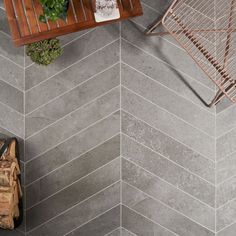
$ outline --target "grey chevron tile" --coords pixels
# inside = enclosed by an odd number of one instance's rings
[[[76,159],[65,165],[61,168],[56,170],[52,173],[35,182],[26,188],[26,194],[28,200],[26,204],[28,208],[51,195],[72,183],[87,175],[91,172],[120,156],[120,136],[118,135],[95,148]],[[58,181],[59,178],[62,181]],[[37,193],[37,196],[34,194]]]
[[[234,224],[221,231],[216,234],[216,236],[234,236],[236,231],[236,223],[234,223]]]
[[[103,236],[113,230],[120,226],[120,206],[118,206],[114,208],[95,219],[83,226],[77,229],[66,235],[71,236],[78,236],[76,235],[85,236],[92,236],[90,235],[97,236]]]
[[[4,6],[3,2],[1,0],[0,2],[0,31],[1,31],[9,35],[10,35],[10,31],[9,26],[7,20],[7,18],[5,10],[3,10]]]
[[[100,27],[64,47],[64,53],[55,63],[50,65],[42,71],[41,67],[35,64],[32,66],[26,69],[25,74],[26,89],[29,89],[41,82],[52,76],[74,63],[95,51],[117,39],[119,36],[119,28],[117,24],[113,25],[102,27]]]
[[[0,229],[0,235],[5,236],[25,236],[24,232],[20,232],[15,230],[13,231]]]
[[[5,9],[3,0],[0,0],[0,8]]]
[[[194,221],[214,231],[215,229],[215,213],[214,209],[210,208],[196,200],[190,196],[177,189],[165,182],[161,179],[152,175],[146,171],[124,159],[122,162],[122,180],[148,194],[154,198],[158,200],[179,212],[183,214]],[[129,190],[129,186],[124,183],[122,191],[125,192]],[[162,169],[168,171],[164,168]],[[175,199],[175,201],[172,200]]]
[[[122,24],[122,37],[143,50],[158,58],[158,60],[161,65],[160,60],[179,70],[183,72],[195,80],[199,81],[208,87],[214,90],[214,85],[207,77],[204,73],[191,58],[187,53],[175,45],[174,45],[161,37],[148,37],[144,35],[142,31],[133,26],[132,23],[126,22]],[[163,66],[159,68],[161,69],[165,68],[170,74],[171,72],[175,74],[176,80],[182,80],[183,86],[185,79],[187,83],[191,81],[184,77],[179,73],[177,71],[168,69],[168,66]],[[133,63],[138,63],[141,57],[139,56]],[[156,60],[152,57],[153,62],[148,65],[153,65]],[[151,68],[146,67],[146,70],[151,72]],[[192,85],[194,86],[194,82]],[[129,56],[132,57],[132,55]]]
[[[236,176],[235,176],[224,182],[218,186],[217,185],[216,192],[217,190],[217,195],[216,199],[217,207],[219,207],[234,199],[236,199]]]
[[[125,235],[120,227],[116,229],[109,233],[103,236],[125,236]]]
[[[15,135],[20,137],[23,138],[24,136],[24,118],[23,114],[20,114],[13,109],[4,105],[5,104],[0,103],[0,112],[1,110],[0,117],[0,127],[7,130]]]
[[[216,215],[216,219],[217,225],[216,230],[218,231],[223,229],[228,226],[229,226],[235,222],[236,222],[236,200],[234,200],[232,201],[218,209],[217,208]]]
[[[214,114],[212,114],[200,108],[189,101],[178,95],[170,90],[164,86],[150,79],[144,75],[134,70],[129,70],[130,74],[123,73],[122,78],[122,84],[129,89],[130,89],[147,99],[177,116],[201,130],[212,136],[216,135],[215,134],[215,118]]]
[[[91,80],[88,81],[80,86],[75,88],[69,93],[67,93],[30,114],[26,116],[26,137],[33,134],[38,131],[49,125],[71,112],[106,92],[115,87],[119,85],[119,81],[120,77],[119,72],[119,64],[102,73],[98,75]]]
[[[146,122],[155,128],[174,138],[184,144],[202,154],[206,156],[215,157],[215,137],[210,137],[206,134],[195,128],[191,125],[181,120],[177,117],[162,109],[150,103],[144,99],[136,95],[123,87],[121,96],[122,100],[122,109],[123,109]]]
[[[42,225],[29,233],[29,236],[40,236],[44,235],[51,236],[55,236],[55,227],[57,230],[58,236],[62,236],[71,230],[82,225],[112,208],[120,203],[120,182],[113,184],[107,188],[102,190],[90,198],[79,204],[78,204],[55,218]]]
[[[1,56],[0,57],[0,79],[13,86],[18,89],[23,90],[24,88],[24,70],[12,62]]]
[[[236,129],[233,129],[233,130],[222,136],[216,140],[216,154],[217,160],[220,160],[226,158],[231,155],[236,151],[236,138],[235,140],[236,133]]]
[[[23,92],[22,92],[8,84],[3,81],[0,80],[0,102],[23,114],[24,112],[24,96]]]
[[[58,74],[36,87],[26,92],[26,113],[30,112],[35,109],[39,106],[44,104],[58,96],[63,93],[71,89],[90,78],[96,74],[101,72],[107,68],[118,62],[119,58],[119,41],[117,41],[112,44],[86,58],[69,68]]]
[[[149,0],[142,0],[142,2],[146,4],[159,12],[163,14],[168,9],[172,2],[172,0],[155,0],[157,1]]]
[[[220,114],[220,113],[225,111],[230,107],[233,105],[231,101],[227,98],[223,98],[220,103],[219,102],[216,106],[216,114]]]
[[[216,164],[216,179],[217,184],[221,183],[227,180],[236,175],[236,153],[233,153],[233,154],[224,159],[220,161]]]
[[[54,146],[82,130],[101,119],[118,110],[120,106],[120,88],[115,88],[106,94],[97,99],[89,104],[73,112],[68,116],[51,126],[26,140],[26,158],[34,157]]]
[[[205,203],[213,207],[215,202],[214,197],[215,190],[213,185],[210,184],[196,176],[177,166],[173,164],[169,163],[168,165],[170,172],[163,173],[166,178],[169,178],[168,181],[171,181],[172,184],[177,186],[181,189],[194,196]],[[166,139],[163,135],[159,139],[160,132],[138,120],[124,112],[122,112],[122,130],[125,134],[143,144],[151,148],[151,149],[160,153],[163,150],[172,148],[171,140]],[[152,172],[158,175],[158,171],[155,166],[151,164],[156,159],[150,160],[150,164],[144,161],[145,168],[149,168],[151,172]],[[178,175],[172,179],[172,178],[174,174]],[[168,175],[171,171],[172,175]]]
[[[55,217],[63,212],[67,209],[84,200],[102,189],[107,187],[120,179],[120,158],[118,158],[101,168],[94,172],[90,175],[83,179],[77,182],[53,196],[42,202],[36,206],[27,211],[27,230],[31,230],[54,217]]]
[[[226,133],[235,128],[236,128],[236,122],[234,118],[235,118],[236,114],[236,107],[235,105],[231,105],[227,110],[222,112],[218,115],[217,116],[217,136],[220,136]]]
[[[122,236],[135,236],[137,235],[131,232],[126,229],[122,228]]]
[[[24,65],[24,48],[22,47],[15,48],[17,47],[15,47],[10,39],[10,36],[5,35],[4,33],[0,32],[0,55],[4,55],[3,56],[8,58],[17,64],[23,67]]]
[[[215,234],[207,229],[183,216],[178,213],[167,207],[161,203],[152,199],[142,192],[130,187],[129,191],[123,192],[123,204],[143,215],[153,221],[172,231],[173,232],[178,235],[185,236],[214,236]],[[127,227],[124,225],[125,229]]]
[[[31,161],[26,164],[26,180],[27,184],[41,177],[51,171],[70,161],[75,158],[88,151],[94,147],[104,142],[114,136],[118,134],[120,130],[120,113],[116,112],[105,119],[101,121],[84,131],[64,142],[51,150]]]
[[[163,227],[158,224],[157,224],[152,221],[128,208],[125,206],[123,206],[122,211],[122,219],[123,227],[138,236],[151,236],[155,235],[162,236],[176,236],[176,234],[172,232],[169,231]]]

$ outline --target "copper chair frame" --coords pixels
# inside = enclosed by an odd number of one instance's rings
[[[208,106],[211,107],[221,101],[225,96],[235,103],[236,103],[236,70],[232,69],[232,62],[235,55],[236,59],[236,48],[233,48],[233,44],[236,44],[236,39],[233,34],[236,30],[236,4],[235,0],[231,0],[225,8],[226,0],[218,0],[217,5],[220,10],[218,18],[211,19],[204,16],[200,10],[206,11],[210,8],[206,4],[207,0],[175,0],[171,5],[161,20],[156,21],[146,29],[145,34],[148,36],[162,36],[170,33],[188,53],[198,65],[215,84],[218,88],[218,91],[212,101]],[[216,40],[221,35],[225,36],[224,41],[224,49],[220,44],[221,51],[216,53],[208,48],[200,38],[198,34],[204,35],[205,38],[215,37]],[[155,32],[155,30],[162,24],[167,31],[165,32]]]

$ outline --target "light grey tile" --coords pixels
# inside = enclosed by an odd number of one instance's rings
[[[174,164],[172,166],[170,162],[166,166],[167,170],[159,169],[164,172],[162,178],[165,178],[174,185],[177,186],[184,191],[192,195],[210,206],[214,207],[215,203],[214,195],[215,191],[214,186],[210,184],[196,176],[179,167]],[[122,131],[130,137],[145,145],[149,147],[155,151],[163,150],[163,149],[172,147],[171,143],[163,137],[158,139],[159,132],[151,127],[138,120],[124,112],[122,112]],[[162,175],[158,171],[157,167],[153,164],[154,162],[157,166],[160,164],[154,157],[148,164],[148,159],[141,159],[142,161],[142,165],[149,170],[157,175]]]
[[[236,106],[234,105],[233,105],[225,111],[222,112],[215,117],[217,117],[216,122],[217,120],[217,136],[223,135],[224,133],[228,132],[234,128],[236,128],[236,122],[234,118],[235,118],[236,114]]]
[[[0,78],[1,80],[6,82],[19,89],[22,91],[24,88],[24,70],[12,62],[0,56]]]
[[[110,231],[115,229],[115,228],[119,227],[120,223],[120,206],[118,206],[114,208],[95,219],[83,226],[79,228],[68,234],[68,236],[78,236],[76,235],[85,236],[89,236],[93,235],[94,236],[103,236],[110,232]]]
[[[223,182],[235,175],[236,175],[236,153],[233,153],[233,154],[222,160],[217,163],[216,176],[217,174],[216,179],[218,184]]]
[[[211,230],[215,231],[215,209],[208,207],[190,196],[177,189],[165,182],[161,179],[152,175],[149,173],[129,162],[125,160],[122,160],[122,180],[146,193],[165,204],[188,217],[194,221],[202,225]],[[163,172],[165,171],[169,173],[167,169],[161,165],[157,166],[154,162],[153,165],[159,170],[163,167]],[[125,192],[129,190],[129,186],[124,183],[122,191]]]
[[[236,138],[235,140],[236,134],[236,129],[235,129],[231,131],[217,139],[216,144],[217,161],[218,160],[220,160],[229,156],[230,155],[232,155],[236,150]]]
[[[119,37],[119,28],[117,24],[113,25],[109,25],[104,27],[100,27],[84,36],[73,42],[64,47],[64,52],[62,56],[54,63],[48,66],[42,70],[42,66],[34,64],[34,65],[26,69],[25,79],[26,81],[26,89],[29,89],[34,86],[52,76],[74,63],[88,55],[98,49],[110,43]]]
[[[0,32],[0,55],[2,55],[10,59],[16,63],[21,66],[24,66],[24,48],[22,47],[15,47],[12,42],[10,36],[8,36]]]
[[[51,236],[55,236],[55,227],[57,230],[58,236],[61,236],[73,229],[85,223],[120,203],[120,183],[118,182],[88,199],[82,203],[77,205],[71,209],[70,209],[61,215],[53,219],[29,233],[29,236],[40,236],[44,235]]]
[[[121,232],[122,229],[120,228],[115,229],[117,230],[112,231],[112,232],[105,235],[106,236],[125,236],[125,234],[123,234],[123,231]]]
[[[119,85],[119,78],[120,80],[119,71],[119,64],[102,73],[78,87],[74,89],[69,93],[67,93],[30,114],[26,116],[26,136],[31,135],[49,125],[71,112],[106,92],[115,87]]]
[[[148,219],[128,208],[124,206],[122,208],[122,221],[123,225],[122,226],[127,229],[133,233],[133,231],[136,235],[141,236],[155,236],[153,235],[162,236],[175,236],[177,235],[169,231],[161,226],[157,224],[156,224]]]
[[[91,103],[72,113],[68,116],[57,122],[51,126],[26,140],[26,157],[32,157],[36,156],[61,142],[96,122],[101,119],[118,110],[120,106],[120,89],[116,88]]]
[[[227,98],[223,98],[216,106],[216,114],[218,114],[225,111],[226,109],[233,105],[231,101]]]
[[[131,232],[126,229],[122,228],[122,236],[134,236],[137,235]]]
[[[0,127],[1,127],[8,130],[10,132],[11,132],[17,136],[21,137],[22,139],[24,136],[24,116],[20,114],[11,108],[6,106],[5,105],[0,103]]]
[[[216,213],[217,223],[217,231],[221,230],[226,227],[232,224],[236,221],[236,200],[234,200],[229,203],[218,209],[217,209]]]
[[[119,41],[117,41],[110,45],[109,45],[103,49],[86,58],[69,68],[58,74],[36,87],[26,92],[26,113],[30,112],[35,109],[39,106],[44,104],[52,99],[69,90],[73,88],[79,84],[90,78],[96,74],[101,72],[110,66],[119,61]]]
[[[161,37],[148,37],[141,31],[137,27],[133,27],[132,23],[126,22],[122,24],[122,37],[143,50],[158,58],[156,59],[150,56],[149,66],[145,68],[147,72],[152,73],[156,70],[150,67],[158,64],[154,62],[159,60],[160,66],[162,61],[168,64],[182,72],[183,72],[195,80],[200,82],[210,88],[214,90],[214,85],[200,68],[186,52],[168,41]],[[172,74],[175,74],[176,80],[183,80],[182,83],[184,83],[185,79],[182,75],[175,70],[172,69]],[[129,57],[129,62],[132,64],[136,63],[136,66],[138,66],[138,62],[142,65],[140,61],[143,58],[139,56],[135,61],[131,62],[130,60],[133,56],[132,53]],[[171,73],[171,69],[166,66],[164,67],[162,66],[157,69],[162,69],[164,68]],[[155,74],[154,78],[156,78],[156,75],[160,74],[160,70],[159,73]],[[124,54],[123,50],[121,54]],[[189,82],[189,80],[185,82]]]
[[[107,118],[101,121],[93,126],[89,128],[85,131],[71,138],[65,142],[59,145],[53,149],[38,157],[32,161],[26,164],[26,180],[27,184],[31,182],[53,170],[84,153],[93,148],[93,147],[102,143],[119,133],[120,129],[120,113],[116,112]]]
[[[214,236],[215,234],[211,231],[192,221],[186,217],[178,213],[167,207],[161,203],[152,199],[142,192],[130,187],[129,191],[123,192],[123,201],[125,205],[136,211],[155,222],[170,230],[178,235],[185,236],[199,236],[197,235],[206,236]],[[127,227],[124,225],[125,229]]]
[[[113,160],[118,157],[119,157],[120,153],[120,136],[118,135],[90,151],[76,159],[50,174],[39,180],[35,182],[31,185],[26,188],[27,202],[26,204],[28,208],[51,195],[65,187],[70,184],[85,176],[91,172]],[[35,193],[37,193],[37,197],[35,197]]]
[[[0,102],[4,104],[23,114],[24,110],[24,96],[23,92],[22,92],[6,83],[4,81],[0,80]]]
[[[235,236],[236,228],[236,223],[223,230],[218,233],[217,232],[217,236]]]
[[[144,75],[139,73],[133,69],[130,74],[123,73],[122,78],[122,84],[129,89],[130,89],[161,107],[162,107],[171,113],[179,117],[185,121],[213,136],[215,135],[215,118],[214,114],[212,114],[200,108],[189,101],[178,95],[174,93],[164,86],[150,79]],[[125,49],[127,51],[129,50],[126,46]],[[145,68],[151,68],[149,67],[145,65]]]
[[[213,158],[215,155],[215,138],[208,135],[195,128],[191,125],[183,121],[177,117],[162,109],[150,103],[126,89],[123,87],[121,96],[122,98],[122,109],[123,109],[144,121],[154,127],[177,140],[207,157],[209,156]]]
[[[219,207],[224,204],[225,204],[230,201],[236,198],[236,176],[232,178],[231,178],[227,181],[226,181],[221,184],[216,188],[217,192],[216,202],[218,207]]]
[[[107,187],[120,179],[120,158],[117,158],[112,162],[83,179],[77,182],[60,192],[27,211],[27,230],[30,230],[58,215],[62,213],[69,208],[82,201],[99,191]]]

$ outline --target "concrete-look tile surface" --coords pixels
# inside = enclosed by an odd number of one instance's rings
[[[143,32],[153,21],[162,17],[173,0],[142,0],[144,15],[131,20],[86,30],[59,37],[64,53],[56,62],[46,67],[36,65],[26,56],[24,47],[17,48],[13,45],[2,0],[0,0],[0,138],[15,136],[19,139],[25,214],[23,224],[15,231],[0,231],[0,236],[160,236],[235,236],[236,224],[236,106],[224,98],[216,107],[210,109],[206,105],[214,97],[216,89],[214,85],[180,45],[170,34],[160,37],[146,37]],[[222,20],[215,5],[218,1],[207,0],[204,4],[209,7],[199,9],[193,6],[194,10],[203,12],[202,17],[209,17],[213,26]],[[217,47],[225,39],[212,37],[207,42],[204,32],[196,35],[213,50],[219,51]],[[212,11],[206,16],[204,15],[210,7]],[[166,30],[161,26],[160,31]]]

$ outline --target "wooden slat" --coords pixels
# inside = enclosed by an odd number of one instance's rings
[[[93,7],[91,1],[83,0],[81,0],[83,5],[83,8],[85,12],[86,17],[86,21],[91,21],[95,22],[94,14],[93,11]]]
[[[42,32],[48,31],[49,29],[47,25],[47,24],[40,22],[39,19],[40,15],[43,14],[43,11],[41,6],[38,0],[33,0],[33,4],[32,4],[35,9],[31,9],[34,10],[35,10],[36,18],[37,18],[36,20],[38,21],[40,30]]]
[[[78,22],[82,22],[86,21],[86,17],[84,8],[83,3],[83,1],[79,0],[73,0],[73,2],[75,10],[77,16]]]
[[[25,4],[26,14],[28,18],[29,25],[31,29],[31,31],[33,34],[41,32],[39,30],[39,28],[38,23],[35,17],[34,11],[32,11],[33,7],[32,4],[32,0],[25,0]]]
[[[16,13],[17,14],[19,18],[18,19],[21,32],[21,35],[26,36],[26,35],[30,35],[29,27],[27,21],[27,19],[26,19],[23,7],[21,0],[13,0],[14,2]]]
[[[76,15],[75,17],[74,12],[72,8],[73,0],[70,0],[70,3],[67,16],[67,21],[68,25],[75,23],[79,22],[76,20]]]

